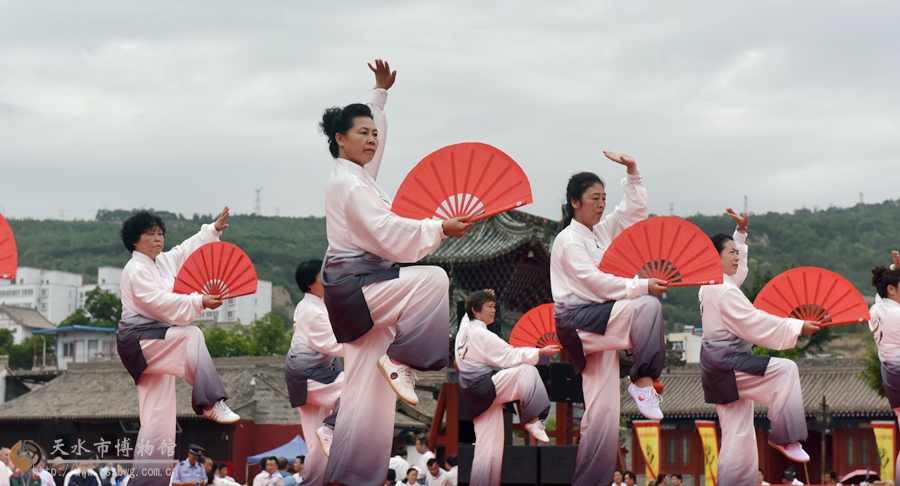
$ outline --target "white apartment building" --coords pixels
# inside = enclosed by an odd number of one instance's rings
[[[0,280],[0,305],[36,310],[53,324],[57,325],[77,309],[84,307],[87,293],[98,287],[121,297],[120,285],[123,269],[115,267],[102,267],[98,269],[97,283],[84,284],[82,275],[66,272],[45,270],[28,267],[18,267],[16,281]],[[257,294],[229,299],[218,309],[204,311],[200,319],[226,323],[238,322],[247,325],[271,311],[272,293],[272,285],[270,281],[259,280]]]
[[[36,310],[53,324],[57,324],[70,315],[79,307],[78,296],[78,291],[83,282],[82,275],[68,272],[45,270],[28,267],[18,267],[15,281],[0,280],[0,304]]]
[[[248,325],[271,311],[272,305],[272,285],[270,281],[259,280],[256,294],[226,300],[220,308],[214,310],[206,309],[201,316],[200,320],[210,320],[220,323],[233,323],[238,322],[244,325]]]
[[[700,352],[702,340],[702,328],[696,328],[693,326],[684,326],[683,332],[679,333],[671,333],[667,335],[666,339],[673,344],[673,350],[680,352],[683,359],[688,363],[699,363],[700,357]]]
[[[123,269],[114,267],[98,267],[98,274],[97,283],[93,284],[82,285],[79,290],[78,297],[78,308],[84,308],[87,293],[99,287],[104,291],[112,293],[121,298],[121,290],[120,288]]]

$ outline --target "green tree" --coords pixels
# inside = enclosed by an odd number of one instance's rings
[[[76,310],[76,311],[59,323],[58,327],[65,327],[73,325],[91,325],[91,319],[84,309],[80,308]]]
[[[856,377],[861,380],[871,389],[877,393],[879,397],[885,397],[886,394],[881,373],[881,363],[878,355],[877,348],[869,347],[859,362],[863,367],[862,371]]]
[[[269,312],[260,319],[255,320],[251,328],[251,334],[252,338],[255,343],[257,356],[278,355],[285,355],[290,347],[291,333],[285,330],[284,321],[278,315],[273,312]]]
[[[113,293],[103,290],[99,286],[85,294],[85,308],[92,318],[92,325],[103,327],[116,327],[121,316],[122,310],[121,299]]]
[[[207,347],[212,357],[259,356],[285,355],[289,348],[292,333],[284,329],[284,322],[274,311],[253,322],[250,326],[234,325],[226,330],[220,327],[204,330]]]
[[[14,337],[11,330],[3,328],[5,329],[0,329],[0,355],[7,355],[10,347],[13,346],[14,341]]]

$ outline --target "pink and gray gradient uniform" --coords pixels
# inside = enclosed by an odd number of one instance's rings
[[[629,372],[633,380],[644,377],[659,378],[665,363],[665,342],[661,306],[658,300],[648,294],[648,279],[623,278],[601,272],[598,267],[605,252],[615,237],[632,225],[647,218],[647,194],[640,175],[628,175],[621,183],[625,197],[611,214],[591,229],[575,220],[556,237],[551,254],[551,288],[555,305],[555,316],[561,344],[571,357],[583,380],[585,411],[581,424],[581,437],[572,484],[581,486],[603,484],[612,481],[619,444],[620,384],[618,350],[630,350],[636,362]]]
[[[221,233],[208,223],[198,233],[174,248],[157,256],[155,261],[145,254],[135,251],[123,271],[121,285],[122,315],[117,336],[118,351],[121,359],[138,386],[141,428],[137,438],[135,452],[136,472],[144,469],[164,471],[168,468],[160,463],[147,463],[142,466],[141,461],[174,460],[174,448],[176,429],[176,377],[182,377],[192,388],[192,404],[195,414],[203,415],[202,409],[228,397],[207,349],[202,330],[189,324],[199,318],[203,310],[202,295],[196,293],[185,295],[172,293],[177,273],[191,253],[204,244],[218,240]],[[169,484],[169,477],[164,474],[137,476],[131,480],[135,486],[163,486]],[[149,453],[138,454],[137,444],[150,444]],[[172,447],[159,447],[169,443]]]
[[[890,299],[884,299],[876,294],[876,301],[870,310],[870,326],[877,346],[882,368],[881,372],[887,398],[896,415],[900,418],[900,303]],[[900,486],[900,455],[898,455],[895,465],[895,486]]]
[[[329,246],[323,266],[324,299],[337,341],[343,343],[345,354],[345,375],[339,414],[336,420],[332,447],[325,476],[327,483],[358,486],[384,485],[393,435],[396,394],[381,374],[376,362],[385,355],[419,370],[440,370],[448,364],[449,307],[449,280],[442,268],[423,266],[396,268],[392,262],[410,263],[418,261],[438,246],[444,237],[441,221],[404,219],[390,211],[391,199],[376,182],[387,135],[387,123],[383,110],[387,97],[387,90],[375,89],[369,102],[380,141],[374,159],[364,167],[338,157],[326,187],[326,221]]]
[[[747,235],[736,231],[733,236],[740,256],[738,271],[734,276],[724,275],[724,282],[718,285],[704,286],[699,290],[703,330],[701,354],[701,376],[706,402],[716,404],[722,433],[718,465],[718,480],[720,484],[753,486],[757,484],[758,461],[756,436],[753,418],[753,402],[769,407],[768,416],[772,428],[767,440],[775,444],[784,445],[805,440],[808,435],[797,366],[794,362],[786,359],[755,356],[752,352],[753,344],[772,349],[786,349],[795,346],[803,326],[803,320],[777,317],[755,308],[739,288],[747,275]]]
[[[344,356],[344,346],[337,342],[332,330],[325,305],[321,298],[308,292],[296,307],[294,315],[294,332],[286,360],[285,377],[292,406],[298,408],[301,419],[301,426],[309,451],[304,463],[302,486],[321,486],[326,484],[324,477],[328,459],[318,441],[316,431],[337,407],[344,381],[343,366],[339,358]]]
[[[473,418],[476,438],[474,455],[469,484],[473,486],[500,486],[504,444],[504,429],[503,408],[508,402],[519,401],[522,414],[520,422],[525,424],[536,418],[543,419],[547,417],[550,407],[547,391],[535,366],[539,359],[539,348],[515,348],[495,334],[487,330],[486,324],[478,319],[472,320],[464,319],[456,338],[455,347],[462,397],[470,414]]]

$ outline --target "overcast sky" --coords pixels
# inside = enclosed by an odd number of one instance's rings
[[[366,100],[375,80],[365,64],[379,56],[399,71],[386,108],[390,126],[380,184],[393,195],[407,172],[426,154],[451,143],[477,141],[492,144],[514,157],[531,179],[535,203],[523,210],[557,219],[567,179],[575,171],[592,170],[610,183],[610,203],[618,202],[624,169],[602,158],[604,148],[634,155],[649,191],[651,212],[684,216],[741,207],[746,194],[753,212],[850,205],[899,197],[900,180],[900,2],[751,1],[443,1],[315,2],[311,1],[33,2],[0,0],[0,211],[10,217],[92,219],[99,209],[149,207],[184,213],[214,213],[228,203],[237,214],[254,211],[254,188],[262,187],[262,215],[323,216],[324,185],[333,163],[316,125],[325,107]]]

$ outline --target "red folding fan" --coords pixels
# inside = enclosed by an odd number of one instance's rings
[[[647,219],[633,225],[616,237],[604,255],[599,266],[601,271],[622,277],[658,278],[668,281],[668,286],[691,286],[723,283],[723,269],[719,255],[709,237],[695,225],[685,220],[674,217],[662,216]]]
[[[471,221],[477,221],[533,202],[530,184],[524,172],[513,159],[499,149],[483,143],[461,143],[448,146],[430,154],[417,164],[404,180],[399,189],[392,205],[392,211],[401,216],[414,219],[436,219],[445,220],[457,217],[472,215]]]
[[[788,317],[819,322],[823,326],[837,325],[864,322],[870,319],[869,309],[861,293],[847,280],[839,274],[817,267],[799,267],[783,272],[772,279],[759,293],[754,302],[756,308],[780,317]]]
[[[14,280],[16,277],[18,263],[17,254],[17,248],[11,227],[1,213],[0,215],[0,278],[5,279]]]
[[[550,345],[559,345],[559,343],[554,316],[554,303],[546,303],[538,306],[530,310],[520,318],[514,327],[510,335],[509,342],[513,347],[536,347],[541,348]]]
[[[257,291],[257,275],[254,267],[249,257],[240,248],[233,244],[225,242],[213,242],[204,245],[190,255],[178,274],[174,287],[174,292],[184,294],[196,292],[203,294],[220,295],[221,299],[232,298],[252,294]]]

